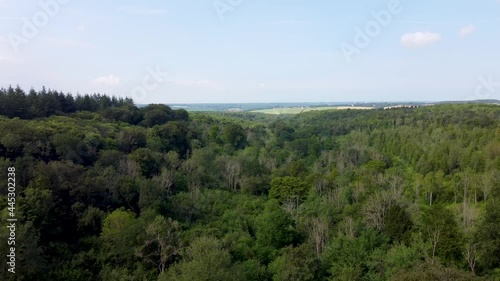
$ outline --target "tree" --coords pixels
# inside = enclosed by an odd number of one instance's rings
[[[49,179],[46,177],[39,177],[31,182],[29,186],[24,191],[24,196],[19,203],[25,220],[33,222],[35,226],[40,228],[43,221],[49,220],[49,212],[54,205],[53,200],[52,191],[50,190]]]
[[[294,128],[288,125],[283,121],[279,120],[272,124],[271,123],[271,127],[272,131],[276,138],[278,142],[281,146],[284,142],[292,140],[294,136],[294,132],[295,132]]]
[[[166,273],[161,274],[158,280],[161,281],[201,281],[224,280],[232,280],[233,272],[232,270],[231,257],[228,251],[224,249],[221,242],[215,238],[207,237],[200,237],[192,242],[183,255],[183,261],[170,267]]]
[[[398,205],[393,205],[388,211],[387,215],[385,219],[383,228],[382,229],[384,234],[385,234],[390,238],[393,243],[397,243],[402,242],[406,244],[410,242],[410,232],[413,228],[413,224],[409,215],[407,211]]]
[[[175,114],[173,110],[169,107],[165,105],[161,104],[153,104],[141,109],[142,112],[144,112],[144,119],[141,124],[149,128],[153,127],[157,125],[162,125],[169,121],[175,120]]]
[[[224,127],[222,137],[223,142],[229,144],[234,148],[236,149],[240,149],[244,148],[247,142],[246,141],[246,134],[242,126],[238,124],[232,123],[230,123]]]
[[[296,233],[293,226],[293,221],[288,213],[282,210],[276,200],[271,200],[266,203],[265,211],[257,217],[256,222],[255,231],[257,251],[261,257],[265,260],[269,259],[274,254],[276,249],[279,249],[292,243],[296,237]]]
[[[390,192],[386,191],[376,193],[368,199],[363,208],[363,212],[364,218],[369,225],[374,227],[378,230],[381,231],[385,223],[386,217],[388,213],[391,208],[396,202],[395,198]]]
[[[133,153],[129,154],[129,159],[134,161],[138,163],[141,169],[142,175],[147,178],[151,178],[153,176],[158,174],[160,170],[160,166],[161,164],[162,158],[161,154],[153,151],[147,148],[141,148],[134,151]]]
[[[318,280],[317,272],[319,268],[319,262],[316,258],[310,245],[304,244],[297,247],[288,246],[282,249],[279,256],[269,265],[269,269],[273,274],[273,281],[297,281]]]
[[[146,146],[146,134],[144,129],[135,127],[131,127],[133,128],[128,128],[120,131],[117,136],[117,142],[118,148],[122,151],[129,153],[139,148],[142,148]]]
[[[167,263],[172,259],[172,257],[178,254],[182,245],[180,238],[180,224],[170,218],[165,218],[162,216],[158,216],[146,227],[146,235],[144,245],[138,248],[138,252],[137,255],[147,261],[155,265],[161,273],[165,271]]]
[[[435,204],[424,210],[423,219],[424,229],[427,235],[427,239],[431,245],[431,255],[432,261],[434,264],[436,256],[440,258],[444,264],[452,264],[458,262],[462,257],[463,236],[452,212],[440,204]]]
[[[28,113],[27,98],[25,93],[18,85],[15,89],[9,86],[7,90],[5,99],[6,103],[4,106],[4,114],[10,118],[19,117],[23,119],[29,118]]]
[[[183,157],[187,156],[186,154],[190,148],[189,142],[187,136],[188,129],[185,122],[177,121],[172,121],[163,125],[154,127],[150,130],[149,135],[150,141],[152,148],[161,152],[175,151]]]
[[[106,260],[108,260],[113,264],[123,265],[123,262],[129,260],[134,256],[134,250],[137,245],[137,239],[139,232],[137,222],[133,213],[119,209],[117,209],[108,215],[104,220],[102,226],[102,231],[100,237],[103,243],[102,253]]]
[[[479,266],[483,273],[487,274],[492,272],[500,267],[500,207],[499,209],[498,204],[490,201],[486,205],[484,216],[478,225],[476,235],[479,245],[477,250],[481,253],[478,259],[479,261]]]
[[[300,178],[292,177],[286,176],[288,177],[276,177],[271,180],[271,188],[269,192],[269,197],[277,199],[283,202],[290,200],[295,201],[300,201],[304,199],[307,195],[310,188],[308,184]]]
[[[241,188],[241,175],[243,171],[243,166],[241,161],[232,157],[227,156],[223,156],[218,158],[221,168],[222,172],[223,171],[222,175],[229,189],[235,191]]]
[[[168,113],[164,111],[159,109],[152,109],[154,110],[147,111],[144,115],[144,120],[141,122],[145,125],[143,126],[150,128],[159,125],[165,124],[169,119]]]
[[[168,195],[169,195],[173,194],[173,188],[175,181],[175,177],[176,175],[174,170],[163,167],[159,175],[153,177],[153,181],[160,187],[166,191]]]
[[[189,119],[189,113],[184,109],[176,109],[178,110],[174,110],[174,119],[180,121],[188,121]]]
[[[318,257],[322,254],[326,246],[326,243],[329,235],[331,225],[329,220],[325,217],[319,217],[316,216],[307,218],[307,228],[310,238],[314,244],[315,252]]]

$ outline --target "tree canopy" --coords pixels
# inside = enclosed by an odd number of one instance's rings
[[[5,264],[0,269],[1,280],[344,280],[495,280],[500,278],[500,171],[500,111],[497,105],[466,104],[380,110],[340,110],[304,113],[294,116],[270,116],[253,113],[210,113],[175,110],[165,105],[135,106],[131,100],[99,95],[71,95],[44,89],[26,94],[19,87],[0,90],[0,174],[1,182],[7,183],[7,167],[15,167],[17,192],[17,276],[10,275]],[[6,187],[0,191],[1,217],[6,222],[9,198]],[[1,227],[0,238],[7,242],[8,228]],[[6,253],[9,245],[1,242],[0,251]]]

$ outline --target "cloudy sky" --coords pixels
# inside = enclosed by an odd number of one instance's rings
[[[355,0],[351,1],[245,0],[159,0],[143,1],[43,0],[31,1],[0,0],[0,87],[19,84],[24,89],[46,87],[73,93],[97,92],[131,97],[140,103],[254,102],[325,101],[416,101],[461,100],[480,98],[500,98],[500,0],[462,1],[440,0]]]

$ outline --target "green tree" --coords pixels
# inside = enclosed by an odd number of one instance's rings
[[[117,209],[108,215],[104,220],[102,224],[102,231],[100,237],[103,244],[102,250],[102,254],[106,262],[110,262],[111,264],[122,265],[134,257],[134,250],[138,243],[137,241],[140,231],[138,224],[133,213],[119,209]]]
[[[162,155],[147,148],[141,148],[134,151],[133,153],[129,154],[129,158],[139,164],[142,174],[145,177],[150,178],[160,172],[160,167],[162,160]]]
[[[234,280],[230,253],[224,249],[220,241],[214,238],[208,237],[202,237],[193,241],[184,253],[182,262],[176,264],[170,267],[166,273],[161,274],[158,280],[161,281],[193,281]]]
[[[230,144],[233,148],[240,149],[244,148],[247,142],[246,139],[246,135],[245,131],[241,125],[234,123],[230,123],[224,127],[222,135],[222,139],[224,143]]]
[[[297,247],[288,246],[282,249],[279,256],[269,265],[269,269],[273,274],[273,281],[297,281],[318,280],[317,272],[319,268],[319,262],[316,258],[311,246],[306,244],[303,244]]]
[[[288,245],[293,242],[297,235],[294,229],[294,224],[289,214],[284,211],[276,200],[271,200],[266,203],[264,212],[256,218],[256,229],[255,233],[256,237],[256,243],[257,251],[264,260],[267,260],[276,254],[276,250]]]
[[[479,268],[486,274],[492,273],[496,269],[500,268],[500,208],[493,202],[489,202],[486,205],[484,216],[477,227],[476,237],[479,242],[479,250],[480,254],[479,259]]]
[[[290,177],[278,177],[272,178],[271,183],[271,188],[269,192],[269,197],[277,199],[282,202],[290,200],[295,201],[300,201],[304,199],[307,195],[309,191],[309,186],[306,182],[299,178],[295,177]]]
[[[128,128],[120,131],[117,136],[117,145],[120,150],[129,153],[139,148],[142,148],[146,146],[146,133],[144,129],[139,127],[131,127],[133,128]]]
[[[146,236],[144,241],[144,245],[138,248],[138,256],[155,265],[158,269],[160,273],[165,272],[167,264],[172,258],[174,256],[178,254],[181,248],[180,231],[180,224],[170,218],[165,218],[162,216],[157,216],[146,228]]]
[[[22,211],[24,219],[28,221],[32,221],[37,227],[40,227],[43,221],[49,220],[49,212],[54,205],[53,200],[52,192],[50,188],[49,179],[45,177],[38,177],[30,183],[30,184],[24,191],[24,198],[20,198],[19,206]]]
[[[444,264],[454,264],[461,260],[463,253],[462,249],[463,245],[463,236],[452,212],[441,204],[435,204],[424,210],[423,218],[424,232],[427,236],[427,239],[431,246],[431,256],[433,263],[436,256],[439,257]]]
[[[413,224],[409,215],[407,211],[398,205],[393,205],[388,211],[385,219],[383,228],[382,229],[384,234],[385,234],[390,238],[392,242],[396,243],[400,242],[409,243],[411,231],[413,227]]]

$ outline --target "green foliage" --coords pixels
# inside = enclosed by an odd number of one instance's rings
[[[423,254],[420,249],[418,244],[411,247],[406,246],[403,244],[399,244],[390,249],[389,249],[387,253],[384,258],[384,261],[386,269],[385,275],[388,279],[392,276],[396,276],[397,272],[405,270],[410,270],[415,266],[420,263]]]
[[[129,259],[134,256],[134,249],[137,244],[137,239],[140,230],[135,218],[134,214],[128,211],[117,209],[107,216],[104,220],[102,226],[102,232],[100,236],[104,247],[102,249],[104,258],[108,259],[115,264],[121,264],[125,260]]]
[[[200,281],[223,280],[232,280],[233,273],[230,253],[224,249],[220,241],[214,238],[206,237],[200,237],[192,242],[183,255],[183,261],[172,266],[165,274],[161,274],[158,280],[161,281],[167,280],[171,281]]]
[[[162,216],[158,216],[147,226],[144,241],[144,245],[138,248],[138,254],[140,257],[158,267],[159,271],[163,273],[166,269],[167,264],[174,256],[178,254],[181,248],[180,233],[180,224],[170,218],[166,219]]]
[[[272,200],[267,202],[263,213],[256,218],[256,229],[255,234],[258,254],[265,260],[276,254],[276,250],[288,245],[292,243],[296,237],[296,234],[293,227],[293,222],[289,214],[280,208],[277,201]]]
[[[500,210],[498,207],[498,203],[489,202],[486,206],[484,217],[477,228],[477,236],[479,243],[479,251],[481,252],[480,259],[480,265],[486,273],[490,273],[500,267]]]
[[[163,105],[157,104],[159,105],[150,105],[140,110],[144,112],[144,120],[140,123],[143,125],[150,128],[158,125],[162,125],[169,121],[174,120],[175,116],[173,112],[169,106]]]
[[[306,182],[299,178],[295,177],[291,177],[276,177],[271,180],[271,188],[269,191],[269,197],[277,199],[282,202],[287,201],[299,201],[304,199],[307,195],[309,191],[309,186]]]
[[[435,255],[440,258],[444,264],[457,263],[462,259],[463,252],[462,248],[463,242],[463,235],[458,225],[452,212],[438,203],[424,210],[423,218],[424,230],[428,241],[431,245],[431,253],[430,255],[433,259]]]
[[[394,205],[389,209],[386,217],[384,223],[383,232],[386,236],[390,238],[392,242],[397,243],[402,242],[407,244],[409,242],[411,231],[413,227],[413,224],[409,215],[406,210],[402,208],[398,205]]]
[[[367,164],[363,165],[368,169],[374,171],[379,172],[379,173],[384,171],[386,167],[387,164],[385,162],[378,160],[370,160]]]
[[[246,144],[246,134],[242,126],[238,124],[232,123],[230,123],[224,127],[224,129],[222,133],[222,141],[225,143],[230,144],[233,148],[238,149],[243,149]]]
[[[44,177],[39,177],[30,183],[30,184],[24,191],[24,196],[19,203],[21,209],[25,220],[33,222],[38,226],[48,217],[50,211],[53,206],[53,200],[52,191],[51,191],[48,178]]]
[[[375,253],[377,248],[383,248],[386,242],[384,238],[373,230],[366,230],[357,238],[342,236],[337,237],[331,241],[326,250],[326,254],[327,258],[326,262],[329,267],[329,272],[331,275],[330,280],[362,280],[364,274],[366,274],[371,261],[369,256]]]
[[[399,271],[391,276],[390,280],[399,281],[418,281],[422,280],[437,281],[445,280],[468,281],[474,281],[485,280],[475,276],[469,272],[465,272],[455,268],[451,267],[445,267],[439,264],[435,265],[424,264],[420,264],[415,267],[408,270],[403,270]]]
[[[188,127],[187,129],[186,123],[178,121],[172,121],[162,125],[153,127],[150,131],[149,139],[150,147],[152,147],[157,151],[162,152],[175,151],[181,155],[184,156],[189,149],[189,143],[187,137]]]
[[[273,274],[273,281],[298,281],[317,280],[317,272],[319,269],[319,262],[315,256],[311,246],[304,244],[297,247],[293,247],[289,246],[282,249],[279,256],[269,265],[269,269]]]
[[[500,112],[497,105],[449,105],[393,110],[309,112],[293,116],[268,116],[251,113],[189,113],[162,105],[154,105],[138,108],[129,102],[100,95],[70,96],[46,90],[24,94],[21,89],[8,88],[0,91],[0,123],[0,181],[7,183],[7,167],[16,167],[17,252],[19,272],[17,280],[288,280],[484,280],[500,277],[499,265],[500,139]],[[0,191],[1,220],[8,218],[7,188]],[[0,268],[0,280],[11,280],[5,266]],[[1,228],[0,239],[7,242],[8,228]],[[0,252],[8,252],[8,244],[1,243]]]
[[[160,169],[159,168],[161,164],[162,160],[161,154],[153,151],[147,148],[142,148],[136,150],[128,156],[129,158],[134,161],[139,165],[141,173],[144,177],[149,178],[159,173]]]
[[[131,128],[127,128],[119,132],[117,136],[117,145],[120,150],[129,153],[139,148],[142,148],[146,146],[146,132],[143,128],[133,127]]]

